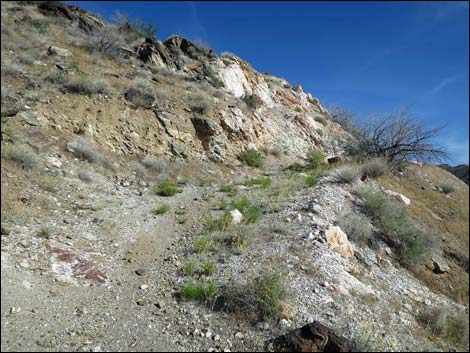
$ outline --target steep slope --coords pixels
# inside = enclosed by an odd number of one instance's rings
[[[442,164],[438,166],[446,170],[454,175],[463,181],[468,185],[469,183],[469,166],[467,165],[462,164],[457,166],[451,166],[446,164]]]

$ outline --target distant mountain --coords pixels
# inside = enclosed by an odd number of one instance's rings
[[[438,165],[456,176],[462,180],[467,184],[469,184],[469,165],[462,164],[454,167],[450,166],[446,164]]]

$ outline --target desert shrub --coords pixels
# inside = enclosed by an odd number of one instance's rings
[[[231,183],[225,183],[220,186],[219,191],[224,192],[230,192],[234,190],[235,185]]]
[[[215,246],[214,241],[211,237],[207,236],[199,236],[194,240],[193,245],[193,250],[197,253],[209,252],[215,250]]]
[[[295,162],[291,164],[285,169],[295,172],[301,172],[305,170],[305,167],[301,164],[297,162]]]
[[[74,78],[70,80],[66,83],[66,87],[69,92],[77,94],[86,95],[91,95],[99,93],[110,93],[110,88],[109,84],[105,81],[97,80],[90,79],[85,77],[80,77],[78,78]]]
[[[404,264],[409,265],[415,264],[419,261],[429,252],[431,245],[431,240],[422,230],[415,225],[405,209],[387,198],[383,193],[366,188],[362,188],[360,194],[364,201],[363,207],[366,213],[373,218],[380,228],[381,233],[385,240],[397,250],[400,259]]]
[[[211,83],[215,88],[219,88],[224,87],[224,83],[223,82],[219,77],[215,71],[209,66],[208,65],[204,65],[203,71],[204,69],[204,74],[210,78],[211,82]]]
[[[254,94],[250,95],[244,95],[242,99],[248,107],[255,110],[261,106],[262,104],[262,102],[260,98]]]
[[[254,149],[249,149],[239,154],[239,159],[244,163],[249,166],[259,167],[263,164],[262,156],[260,152]]]
[[[279,317],[283,308],[282,301],[287,297],[287,292],[279,274],[277,273],[263,273],[252,279],[245,285],[233,285],[225,287],[222,292],[222,297],[224,298],[226,307],[229,311],[245,316],[250,320],[254,320],[266,321],[273,320]]]
[[[43,190],[50,192],[56,192],[61,186],[63,182],[62,178],[56,175],[41,173],[35,177],[35,179],[39,187]]]
[[[307,160],[306,169],[316,169],[321,166],[324,162],[324,157],[323,155],[320,151],[312,149],[308,149],[306,157]]]
[[[46,82],[57,85],[62,85],[66,82],[66,78],[64,74],[62,72],[58,71],[54,71],[49,74],[44,78]]]
[[[17,59],[19,63],[26,65],[30,65],[34,64],[35,60],[32,56],[28,55],[25,55],[21,56]]]
[[[22,144],[23,145],[13,145],[6,148],[5,157],[6,159],[11,161],[18,165],[24,169],[33,169],[39,166],[39,158],[35,152],[30,146]]]
[[[330,120],[337,123],[341,125],[342,129],[348,132],[355,137],[358,131],[357,124],[354,122],[357,120],[355,114],[344,108],[335,106],[328,109],[330,118]]]
[[[242,181],[244,182],[239,183],[240,185],[249,186],[258,185],[262,188],[264,189],[269,187],[272,183],[272,179],[268,177],[261,177],[259,178],[255,178],[248,180]]]
[[[245,196],[241,197],[242,198],[232,200],[231,205],[232,209],[236,209],[243,214],[243,222],[247,224],[254,223],[261,217],[261,212],[259,208],[255,205]]]
[[[175,195],[177,193],[181,193],[183,190],[174,183],[170,181],[164,181],[158,184],[157,184],[152,187],[152,190],[155,194],[166,197]]]
[[[73,155],[78,158],[88,161],[92,163],[100,163],[104,160],[101,155],[91,143],[86,140],[82,138],[79,138],[74,141],[67,144],[67,148],[72,150]]]
[[[180,295],[183,300],[187,301],[192,300],[203,301],[207,302],[216,299],[218,293],[217,288],[213,283],[208,284],[201,282],[194,283],[188,283],[182,286],[180,290]]]
[[[443,181],[438,184],[438,186],[442,191],[443,193],[448,194],[449,194],[455,191],[456,189],[456,185],[451,182]]]
[[[48,20],[44,19],[32,19],[28,22],[40,33],[43,34],[47,33],[47,31],[51,23]]]
[[[114,26],[106,26],[100,30],[93,33],[83,35],[82,40],[82,46],[91,53],[102,55],[111,59],[120,60],[128,56],[128,54],[120,48],[127,47],[128,41],[131,41],[136,38],[126,38],[126,34]]]
[[[202,94],[198,94],[191,97],[191,110],[201,115],[205,115],[206,116],[210,114],[212,109],[210,104],[206,96]]]
[[[437,307],[433,308],[426,308],[420,311],[417,316],[418,322],[435,336],[443,337],[447,338],[454,343],[465,345],[468,344],[469,330],[469,325],[467,316],[463,313],[453,314],[449,308],[441,307]]]
[[[390,170],[390,168],[388,162],[383,158],[372,158],[361,165],[362,173],[368,176],[368,177],[375,178],[388,174]]]
[[[134,81],[132,85],[126,90],[125,95],[126,100],[130,101],[137,107],[143,107],[148,108],[152,106],[155,100],[155,97],[152,85],[148,81],[141,79],[137,79],[139,80]]]
[[[313,119],[316,121],[320,123],[325,126],[329,123],[327,121],[324,117],[318,116],[317,116]]]
[[[341,228],[347,235],[349,239],[357,242],[366,243],[371,237],[373,232],[371,223],[369,218],[362,214],[349,211],[349,212],[341,212],[338,218],[338,223]]]
[[[162,159],[158,159],[154,157],[150,156],[147,156],[143,158],[143,159],[140,163],[148,170],[154,172],[162,173],[166,168],[166,164]]]
[[[323,137],[324,135],[324,133],[321,129],[317,128],[316,131],[320,137]]]
[[[212,184],[212,182],[210,180],[206,179],[203,179],[199,180],[199,185],[200,187],[204,187],[211,186]]]
[[[16,64],[2,62],[1,65],[1,75],[4,77],[9,76],[16,77],[24,74],[24,69]]]
[[[168,204],[165,203],[159,206],[158,206],[151,211],[156,215],[161,215],[167,213],[171,208],[172,207]]]
[[[360,175],[360,170],[357,166],[351,165],[344,165],[334,170],[331,174],[336,181],[342,183],[351,183],[358,179]]]

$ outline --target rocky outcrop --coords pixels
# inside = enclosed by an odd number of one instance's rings
[[[328,229],[325,234],[326,240],[329,245],[330,249],[338,253],[345,258],[351,258],[354,254],[352,245],[349,241],[346,234],[342,231],[340,227],[334,226]]]
[[[278,337],[267,344],[268,351],[281,352],[353,352],[353,345],[351,341],[338,335],[330,328],[315,320],[314,322],[297,329],[291,331],[284,335]]]

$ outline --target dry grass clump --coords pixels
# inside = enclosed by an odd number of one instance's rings
[[[347,235],[349,239],[357,242],[366,243],[372,236],[373,232],[372,225],[368,217],[360,213],[356,213],[351,210],[341,212],[338,218],[338,223],[341,228]]]
[[[206,96],[202,94],[197,94],[193,96],[192,95],[190,103],[192,111],[197,113],[201,115],[207,116],[211,114],[212,108]]]
[[[441,181],[437,186],[441,189],[443,193],[448,194],[449,194],[456,191],[457,188],[455,184],[451,182],[447,181]]]
[[[73,78],[66,83],[66,88],[69,92],[77,94],[86,95],[91,95],[99,93],[103,94],[110,93],[111,89],[109,85],[106,81],[100,80],[96,80],[84,77],[79,77],[77,78]]]
[[[24,144],[18,145],[11,145],[5,148],[4,158],[13,162],[19,166],[24,169],[33,169],[39,166],[39,158],[34,150],[28,145]]]
[[[383,158],[377,157],[378,158],[374,158],[370,159],[364,163],[361,167],[362,171],[362,173],[368,176],[368,177],[375,178],[388,174],[390,171],[390,166],[387,161],[387,160]]]
[[[360,175],[360,171],[361,172],[359,167],[355,165],[344,165],[334,170],[331,174],[336,181],[342,183],[352,183],[358,179]]]
[[[89,142],[83,138],[77,138],[76,140],[67,144],[67,148],[73,151],[73,155],[78,158],[88,161],[92,163],[103,163],[103,158],[100,153],[96,149],[96,147]]]
[[[161,159],[158,159],[154,157],[150,156],[146,156],[140,163],[149,171],[161,173],[165,171],[167,167],[166,163]]]

